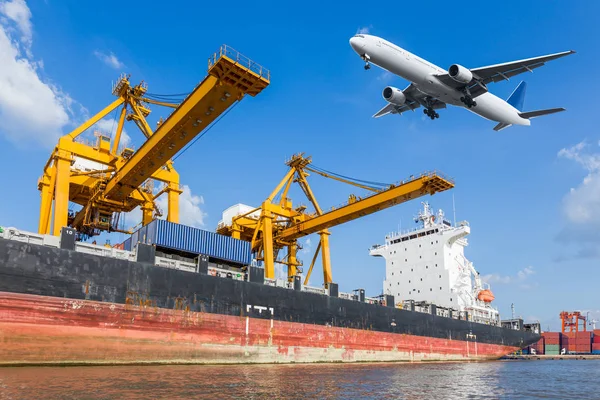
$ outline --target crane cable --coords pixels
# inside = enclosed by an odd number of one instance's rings
[[[173,157],[172,161],[174,161],[182,155],[197,141],[201,138],[216,125],[219,121],[239,104],[239,102],[235,102],[232,107],[227,110],[222,114],[198,136],[191,142],[178,154],[174,157]]]
[[[313,170],[318,173],[323,174],[330,175],[336,177],[365,186],[371,187],[372,189],[379,190],[385,189],[391,186],[392,184],[373,181],[371,181],[354,178],[329,171],[311,164],[312,165],[306,168],[309,170]]]

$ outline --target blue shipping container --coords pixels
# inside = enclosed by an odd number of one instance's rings
[[[132,238],[130,237],[123,242],[123,249],[129,251],[131,251],[131,248]]]
[[[251,263],[251,254],[250,243],[248,242],[200,229],[157,219],[132,234],[131,239],[130,246],[134,248],[137,243],[153,244],[160,247],[182,251],[195,254],[204,254],[217,259],[248,265]]]

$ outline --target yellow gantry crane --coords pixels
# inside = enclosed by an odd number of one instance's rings
[[[251,210],[243,214],[233,217],[230,224],[224,221],[217,227],[217,232],[235,238],[251,242],[252,249],[264,263],[265,277],[273,279],[275,275],[275,263],[287,264],[288,280],[292,280],[301,264],[297,258],[299,238],[315,233],[319,233],[320,239],[305,279],[307,283],[319,253],[321,251],[324,284],[326,288],[332,280],[329,246],[329,228],[362,217],[427,194],[431,195],[453,188],[453,181],[436,172],[424,173],[393,185],[357,180],[323,170],[311,165],[311,158],[298,153],[285,163],[289,168],[286,175],[260,207]],[[343,206],[324,211],[319,205],[307,179],[310,172],[374,192],[363,198],[351,195]],[[294,182],[298,184],[314,208],[314,213],[307,212],[305,206],[293,208],[291,199],[288,198],[289,189]],[[284,248],[288,249],[286,256],[278,260],[277,255]]]
[[[131,85],[128,76],[121,76],[113,88],[113,94],[118,98],[101,111],[70,133],[60,138],[44,168],[43,174],[37,183],[42,195],[38,233],[59,235],[62,227],[69,226],[88,236],[96,235],[103,231],[120,231],[114,222],[118,213],[131,211],[139,206],[142,210],[144,226],[161,213],[155,202],[160,195],[167,193],[168,199],[167,221],[179,222],[179,176],[173,167],[172,158],[228,109],[246,95],[255,96],[270,84],[270,72],[225,44],[208,61],[208,75],[180,104],[148,97],[146,84]],[[86,144],[75,139],[118,107],[121,108],[115,135],[112,139],[106,135],[98,134],[96,143]],[[134,121],[147,139],[137,151],[125,148],[118,152],[125,120]],[[150,112],[148,104],[170,107],[174,109],[167,119],[159,122],[156,130],[152,130],[146,119]],[[69,201],[81,205],[81,211],[69,214]],[[163,183],[163,188],[156,194],[150,183],[155,180]]]

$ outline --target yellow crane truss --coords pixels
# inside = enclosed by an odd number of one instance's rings
[[[144,225],[160,214],[156,203],[157,197],[167,192],[168,200],[167,220],[179,223],[179,176],[173,167],[173,157],[235,103],[239,101],[246,95],[255,96],[270,84],[270,72],[224,44],[208,61],[208,76],[179,104],[147,98],[147,87],[143,82],[135,86],[130,85],[129,76],[121,76],[113,88],[113,94],[118,98],[109,105],[70,133],[61,137],[44,168],[43,174],[37,183],[41,194],[39,233],[59,235],[62,227],[70,226],[91,236],[104,231],[117,231],[113,218],[114,213],[129,212],[139,206],[142,210]],[[89,145],[76,140],[80,135],[119,107],[120,113],[114,139],[102,134],[98,136],[96,143]],[[118,151],[125,120],[133,121],[147,138],[137,151],[128,148]],[[173,108],[172,113],[153,130],[145,119],[150,113],[148,103]],[[74,167],[80,159],[91,163],[96,167],[89,170],[82,170]],[[165,187],[156,194],[147,183],[152,180],[162,182]],[[77,214],[69,215],[69,201],[83,206]]]
[[[305,279],[306,285],[320,251],[322,257],[323,277],[325,288],[332,282],[329,242],[329,228],[351,221],[427,194],[431,195],[453,188],[455,183],[438,172],[430,172],[415,176],[399,183],[378,188],[370,185],[319,170],[311,166],[311,158],[298,153],[285,163],[289,168],[286,175],[260,207],[233,218],[230,225],[225,221],[218,226],[217,232],[235,238],[251,242],[252,249],[257,255],[257,259],[264,262],[265,277],[273,279],[275,275],[275,262],[287,265],[288,277],[291,281],[298,271],[298,267],[302,265],[297,258],[298,247],[298,239],[314,233],[319,233],[320,239]],[[321,209],[307,179],[310,172],[368,190],[374,193],[362,198],[351,194],[345,205],[325,211]],[[305,206],[293,208],[291,199],[288,198],[289,189],[294,182],[298,184],[316,211],[308,213]],[[278,253],[286,247],[288,253],[282,260],[277,260]]]

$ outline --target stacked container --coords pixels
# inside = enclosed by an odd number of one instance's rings
[[[569,353],[587,354],[591,353],[592,332],[588,331],[584,332],[568,332],[563,334],[563,345]]]
[[[542,335],[544,342],[544,354],[549,355],[559,355],[561,350],[561,342],[562,336],[560,332],[543,332]]]
[[[592,354],[600,354],[600,330],[594,330],[593,334],[592,345]]]
[[[545,340],[543,336],[542,337],[538,342],[537,342],[530,346],[531,348],[535,349],[535,351],[537,355],[541,355],[545,354]]]
[[[576,353],[583,353],[587,354],[591,353],[592,332],[588,331],[584,332],[576,332]]]

